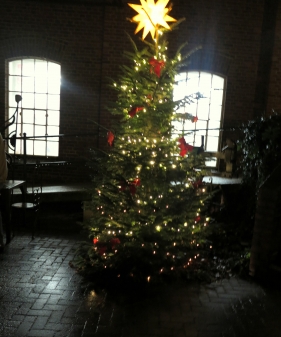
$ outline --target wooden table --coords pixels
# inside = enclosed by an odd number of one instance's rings
[[[3,220],[6,226],[6,244],[10,243],[11,239],[11,209],[12,193],[14,189],[19,188],[21,191],[23,198],[23,202],[25,198],[25,181],[19,180],[7,180],[3,183],[0,183],[0,190],[2,203],[1,208],[3,212],[2,214]]]

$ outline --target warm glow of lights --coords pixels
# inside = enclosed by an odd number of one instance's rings
[[[135,10],[138,14],[132,18],[132,21],[138,23],[135,33],[136,35],[143,28],[143,33],[142,37],[143,41],[149,32],[154,40],[156,30],[158,32],[158,26],[162,26],[170,30],[170,28],[167,22],[175,22],[177,20],[168,15],[171,9],[172,8],[166,8],[167,3],[168,5],[169,0],[158,0],[156,4],[153,0],[140,0],[142,5],[131,4],[127,4]]]

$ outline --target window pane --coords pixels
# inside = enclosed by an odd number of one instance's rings
[[[56,111],[48,110],[48,125],[52,125],[59,126],[60,116],[59,111]]]
[[[186,82],[187,78],[186,74],[187,73],[183,72],[181,73],[180,73],[175,76],[175,80],[176,84],[180,84],[179,85],[181,84],[177,82]]]
[[[16,142],[16,146],[15,153],[17,154],[21,154],[23,153],[23,149],[22,140],[19,140],[19,138]]]
[[[34,100],[35,98],[33,93],[25,93],[23,96],[22,103],[22,107],[25,108],[34,108]]]
[[[61,74],[61,66],[55,63],[50,63],[49,61],[48,66],[48,92],[51,94],[60,94]]]
[[[29,137],[33,137],[34,135],[34,126],[30,124],[24,124],[23,123],[22,128],[21,136],[23,136],[23,133],[26,133],[26,136]]]
[[[185,87],[177,86],[175,86],[174,89],[173,97],[174,101],[176,101],[184,98],[185,94]]]
[[[59,94],[60,92],[60,78],[54,77],[49,77],[48,82],[48,93],[53,94]]]
[[[201,146],[202,142],[202,136],[205,136],[203,132],[198,133],[200,132],[196,133],[195,137],[195,141],[194,146],[199,147]]]
[[[218,120],[210,120],[209,123],[209,129],[219,129],[220,127],[220,121]]]
[[[216,89],[224,89],[224,78],[220,76],[214,75],[213,76],[212,83],[212,87]]]
[[[44,110],[35,110],[35,123],[37,124],[46,125],[46,111]]]
[[[36,59],[35,62],[35,76],[37,77],[46,78],[47,76],[47,62],[43,60]]]
[[[22,76],[29,76],[33,77],[34,75],[34,59],[23,59],[22,64],[23,64],[22,71]]]
[[[210,119],[219,120],[220,120],[221,116],[221,111],[222,107],[220,106],[211,104],[210,109]]]
[[[47,94],[35,94],[35,108],[40,109],[46,109],[47,107]]]
[[[205,130],[207,127],[207,122],[208,121],[204,120],[199,119],[196,123],[193,124],[193,129],[200,129],[200,132],[206,133],[206,130]]]
[[[207,140],[207,144],[206,151],[210,151],[214,152],[218,151],[218,137],[215,137],[209,136]]]
[[[217,158],[207,158],[209,159],[205,161],[205,165],[208,167],[215,167],[217,164]]]
[[[218,130],[214,130],[210,129],[212,130],[208,130],[208,138],[210,136],[214,136],[219,137],[219,135],[220,131]]]
[[[10,76],[9,81],[9,91],[21,91],[21,77],[19,76]]]
[[[35,92],[38,93],[47,93],[47,81],[45,77],[36,77],[35,80]]]
[[[210,96],[211,82],[211,80],[212,78],[210,73],[201,72],[200,75],[200,81],[199,88],[199,92],[205,96],[208,97]]]
[[[199,99],[198,104],[198,118],[207,120],[208,118],[209,120],[209,107],[210,109],[209,100],[208,98],[201,98],[203,99]]]
[[[60,98],[59,100],[60,96],[58,95],[48,95],[48,109],[55,110],[59,110],[60,108]]]
[[[188,82],[186,88],[186,93],[185,91],[186,95],[185,96],[193,95],[194,94],[200,91],[200,89],[197,82],[198,82],[198,79],[195,80],[197,81]]]
[[[34,155],[38,155],[40,156],[45,155],[46,151],[46,141],[38,140],[34,142]]]
[[[48,62],[48,76],[53,77],[60,78],[61,74],[60,75],[61,71],[61,66],[59,64],[52,62]]]
[[[215,89],[213,90],[212,91],[211,96],[212,104],[221,106],[222,102],[223,92],[223,90],[219,89]]]
[[[45,136],[46,132],[46,127],[44,126],[39,125],[35,125],[35,136]]]
[[[59,133],[59,127],[53,126],[48,126],[47,130],[47,134],[50,136],[58,135]],[[52,141],[58,141],[58,138],[56,137],[51,137],[53,138],[48,138]]]
[[[56,142],[48,141],[47,144],[47,155],[50,156],[57,156],[59,155],[58,148],[58,142]]]
[[[29,155],[33,155],[34,141],[32,140],[27,140],[26,143],[26,154]],[[23,149],[22,150],[23,152]]]
[[[197,102],[189,105],[187,105],[186,110],[186,112],[190,113],[191,115],[196,116],[197,114],[198,109],[198,105]]]
[[[22,112],[24,123],[31,124],[35,123],[34,122],[34,111],[32,110],[24,109]]]
[[[187,85],[187,95],[190,94],[195,93],[199,91],[199,73],[197,72],[191,72],[187,74],[188,79],[186,83]]]
[[[34,77],[22,77],[22,91],[25,92],[30,92],[34,93]]]
[[[22,67],[21,60],[17,60],[13,61],[10,61],[9,64],[9,74],[12,75],[21,75]]]

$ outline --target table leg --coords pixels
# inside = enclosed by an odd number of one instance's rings
[[[3,211],[2,215],[3,219],[3,223],[5,224],[6,230],[6,244],[10,243],[11,239],[11,191],[9,190],[2,190],[1,193],[3,205]]]

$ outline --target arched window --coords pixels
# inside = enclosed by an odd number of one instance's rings
[[[189,72],[182,72],[175,76],[176,84],[174,87],[174,100],[178,100],[182,99],[186,96],[194,94],[199,92],[203,97],[199,99],[194,99],[192,104],[186,104],[177,111],[177,113],[187,113],[196,117],[194,123],[189,120],[173,121],[174,131],[174,137],[181,135],[184,130],[185,135],[185,139],[188,144],[199,147],[202,145],[202,136],[204,136],[204,149],[208,152],[216,152],[219,150],[220,136],[220,131],[222,120],[224,101],[225,83],[225,79],[222,77],[212,73],[200,71],[191,71]],[[207,165],[215,167],[217,162],[215,158],[213,161],[207,162]]]
[[[9,127],[9,134],[17,130],[17,137],[22,137],[24,132],[29,137],[35,137],[27,140],[27,154],[39,156],[58,156],[59,152],[59,141],[58,137],[44,137],[59,134],[60,110],[60,93],[61,71],[61,66],[57,63],[45,59],[33,58],[18,58],[16,59],[8,60],[8,72],[7,76],[8,90],[7,100],[8,114],[9,119],[14,113],[16,108],[15,95],[22,95],[22,100],[19,104],[19,109],[16,123]],[[23,140],[17,140],[16,145],[16,154],[23,154]]]

